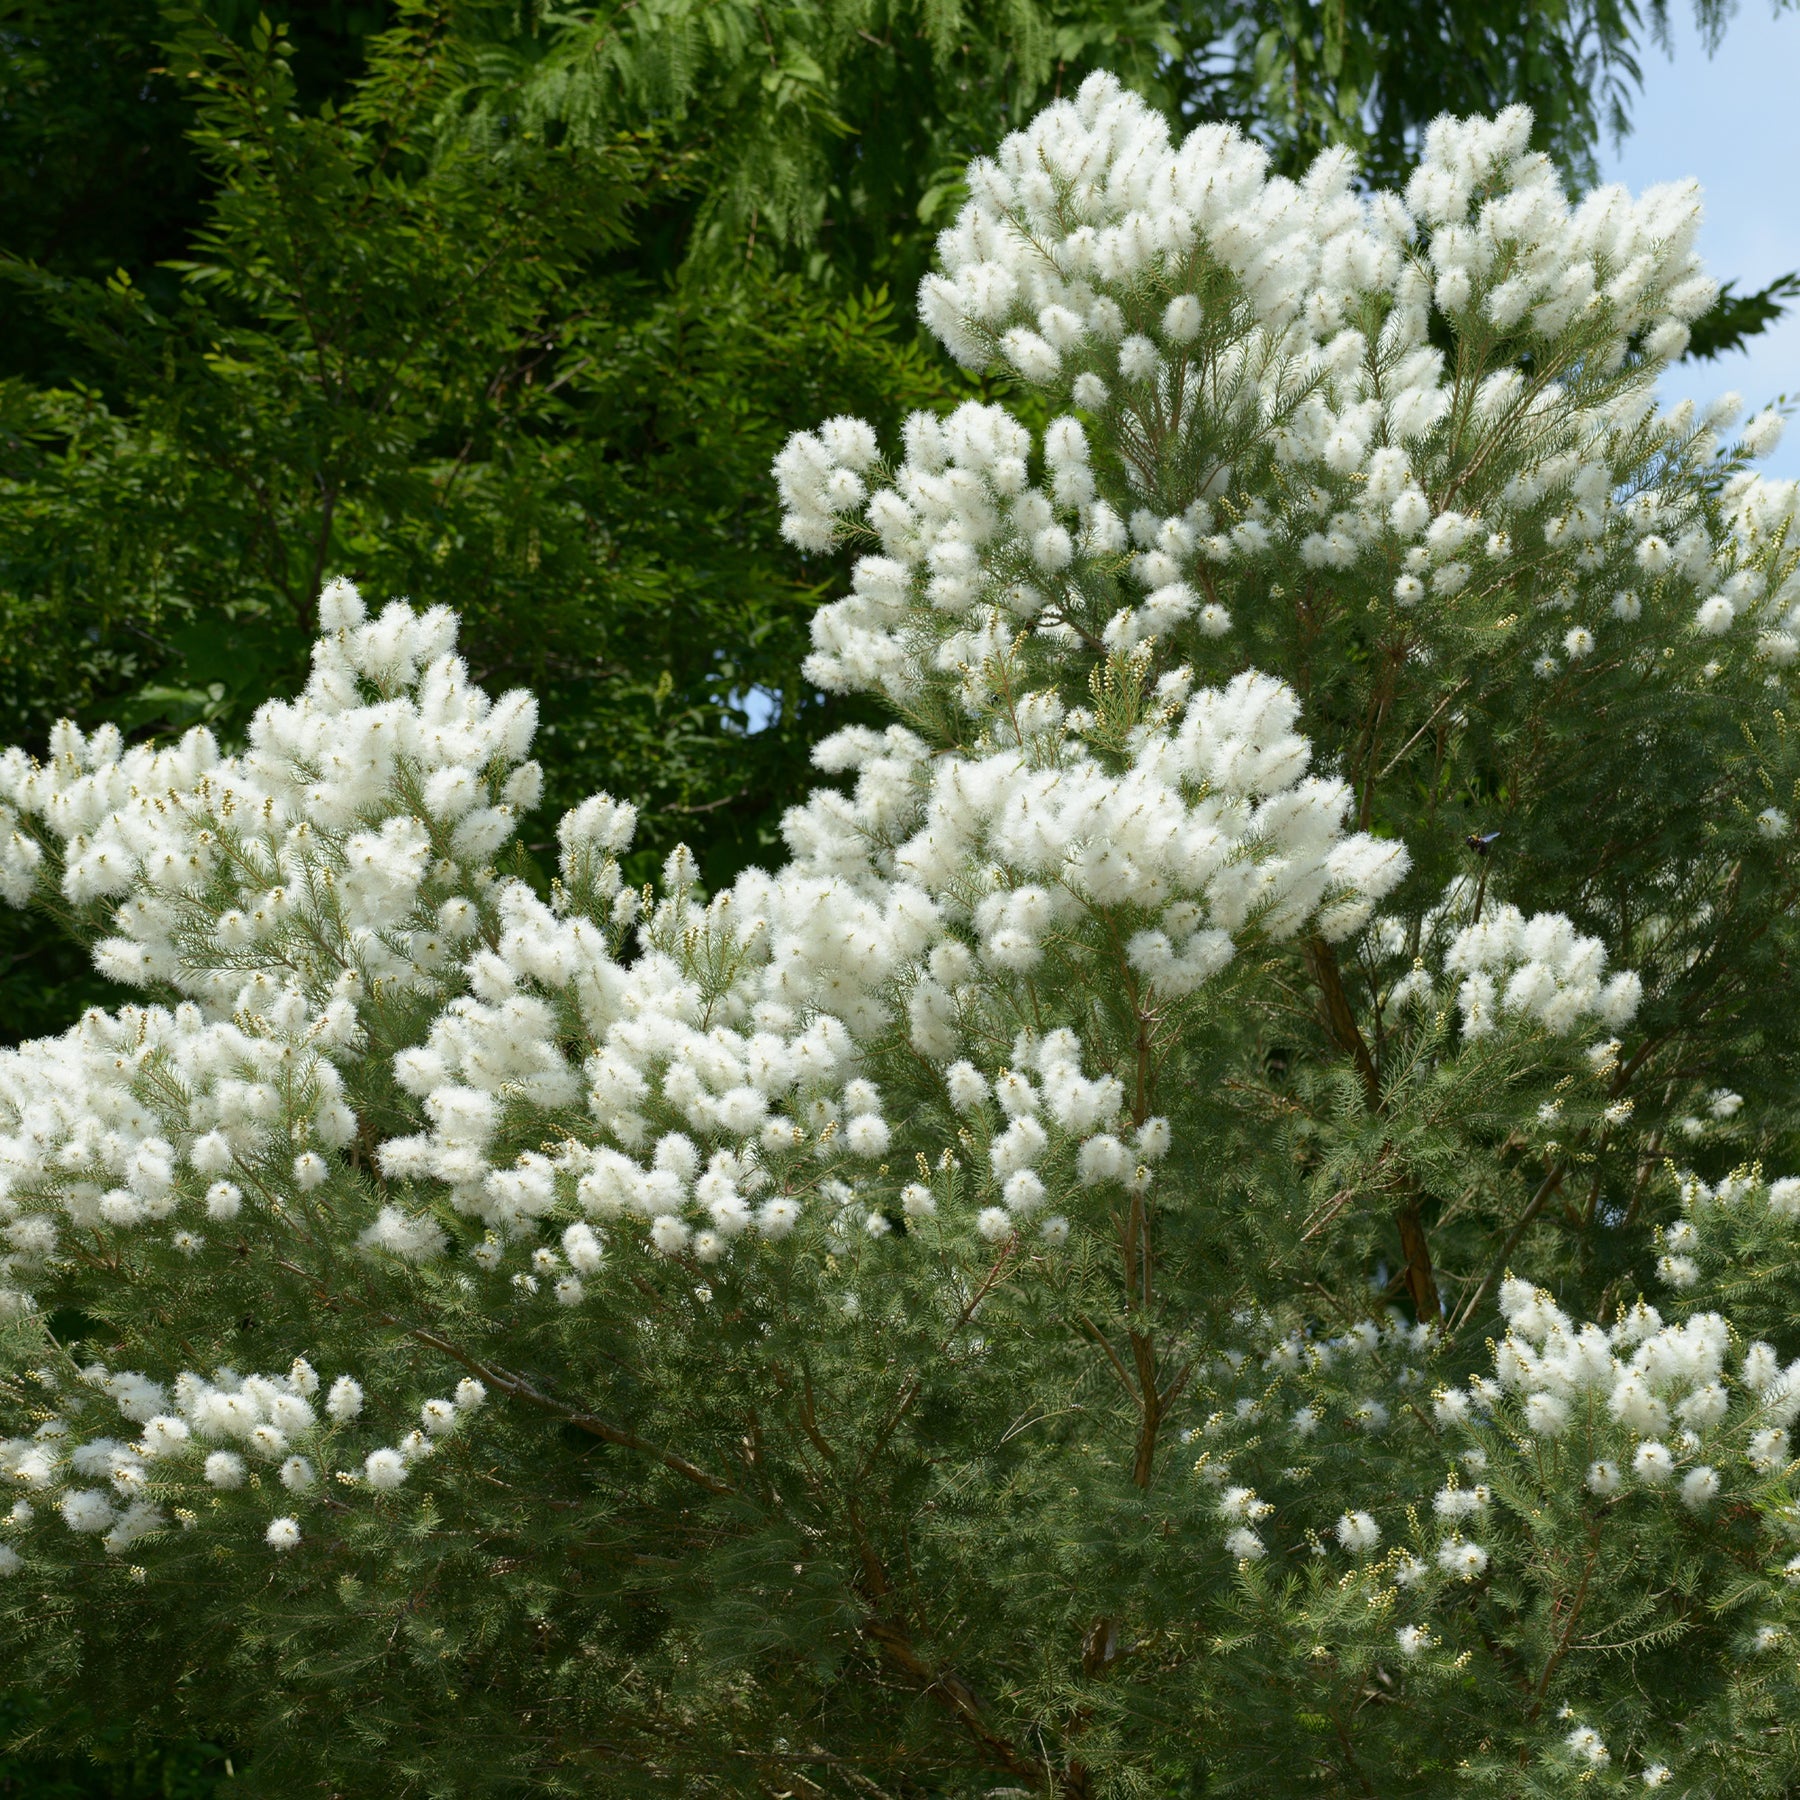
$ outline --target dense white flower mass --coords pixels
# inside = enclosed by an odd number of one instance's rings
[[[935,755],[910,731],[849,729],[819,746],[820,766],[857,776],[850,796],[825,789],[784,825],[794,858],[776,878],[752,871],[703,906],[672,859],[668,896],[642,925],[636,960],[618,961],[606,932],[581,918],[561,918],[517,882],[496,890],[499,941],[468,964],[470,994],[453,1002],[396,1073],[422,1100],[432,1131],[382,1146],[385,1172],[446,1182],[453,1205],[510,1234],[550,1212],[569,1188],[595,1223],[644,1218],[656,1249],[714,1260],[744,1233],[785,1237],[806,1192],[823,1193],[847,1220],[893,1138],[877,1086],[859,1075],[859,1047],[900,1018],[954,1110],[983,1122],[994,1200],[983,1232],[1002,1237],[1044,1203],[1043,1161],[1072,1155],[1084,1183],[1122,1182],[1162,1149],[1129,1121],[1124,1087],[1113,1073],[1087,1074],[1072,1030],[1007,1031],[1010,1055],[966,1055],[997,1028],[982,987],[1021,988],[1049,955],[1092,955],[1130,922],[1126,962],[1150,1002],[1187,996],[1232,959],[1235,934],[1353,931],[1406,871],[1404,848],[1344,831],[1345,787],[1309,777],[1292,694],[1253,675],[1221,692],[1203,691],[1139,738],[1130,768],[1109,773],[1048,693],[1024,698],[981,756]],[[570,1138],[555,1160],[530,1151],[501,1167],[491,1155],[503,1092],[551,1107],[585,1103],[594,1139]],[[555,1049],[556,997],[577,1010],[593,1048],[579,1068]],[[629,809],[608,812],[609,851],[625,847]],[[623,894],[611,861],[592,877],[603,900]],[[571,1262],[593,1261],[595,1239],[564,1237]],[[700,970],[729,968],[729,978],[704,995]],[[650,1112],[675,1113],[680,1129],[656,1132]]]
[[[31,1437],[0,1440],[0,1474],[27,1491],[56,1496],[58,1514],[73,1532],[98,1535],[106,1552],[116,1554],[171,1525],[167,1510],[143,1494],[152,1482],[165,1502],[177,1496],[196,1504],[206,1492],[239,1492],[261,1470],[295,1498],[312,1497],[330,1463],[348,1455],[343,1430],[361,1410],[346,1403],[355,1381],[341,1376],[330,1389],[323,1422],[315,1409],[321,1379],[305,1359],[297,1359],[286,1374],[240,1376],[223,1369],[211,1380],[184,1371],[166,1388],[136,1372],[89,1364],[70,1387],[51,1393],[57,1410]],[[360,1455],[360,1466],[328,1476],[335,1483],[388,1493],[406,1481],[410,1469],[486,1400],[480,1382],[464,1381],[452,1397],[428,1399],[420,1410],[426,1430]],[[304,1535],[298,1519],[282,1515],[268,1524],[264,1541],[277,1550],[293,1549]],[[35,1510],[20,1502],[9,1521],[14,1527],[32,1524]],[[80,1484],[96,1476],[110,1482],[110,1489]],[[104,1435],[83,1435],[97,1425]],[[292,1453],[303,1445],[314,1455]]]
[[[443,1257],[457,1215],[490,1229],[470,1260],[492,1271],[510,1243],[552,1233],[514,1285],[576,1307],[611,1245],[713,1263],[744,1239],[781,1240],[820,1207],[829,1233],[879,1236],[893,1212],[919,1222],[939,1212],[931,1184],[888,1176],[895,1132],[862,1050],[899,1026],[978,1150],[961,1217],[992,1242],[1030,1228],[1054,1248],[1071,1229],[1049,1196],[1141,1188],[1171,1144],[1167,1123],[1135,1113],[1125,1076],[1092,1062],[1039,975],[1052,958],[1113,966],[1144,1012],[1186,1000],[1230,963],[1242,939],[1352,934],[1406,873],[1405,848],[1346,829],[1347,787],[1312,775],[1292,692],[1252,672],[1215,691],[1165,682],[1123,768],[1105,761],[1049,689],[1017,699],[973,751],[938,757],[906,729],[842,731],[819,749],[822,767],[856,775],[848,796],[825,789],[786,821],[793,860],[702,901],[682,852],[670,859],[663,899],[646,912],[617,872],[635,823],[631,808],[597,796],[561,822],[563,890],[550,904],[490,864],[537,785],[527,701],[489,702],[467,682],[446,617],[393,606],[370,623],[352,587],[328,589],[313,679],[298,702],[265,707],[242,757],[222,757],[202,731],[161,752],[63,731],[50,764],[6,763],[15,834],[36,849],[33,878],[111,917],[102,966],[180,999],[88,1015],[67,1035],[0,1054],[0,1207],[6,1215],[6,1308],[23,1316],[70,1234],[151,1235],[198,1256],[210,1232],[283,1231],[297,1206],[368,1252],[415,1262]],[[121,1467],[187,1464],[214,1491],[238,1492],[265,1461],[294,1497],[320,1490],[316,1377],[300,1362],[290,1378],[94,1376],[145,1429]],[[429,1022],[392,1065],[423,1129],[379,1144],[375,1196],[345,1161],[360,1129],[344,1081],[366,1052],[370,1014],[416,996]],[[409,1441],[367,1450],[350,1479],[388,1493],[480,1394],[426,1402]],[[57,1501],[64,1522],[120,1548],[167,1520],[148,1502],[121,1510],[100,1488],[69,1488]],[[56,1491],[61,1453],[33,1439],[6,1446],[6,1469],[26,1485]],[[334,1428],[361,1414],[362,1388],[342,1375],[321,1402]],[[518,1147],[552,1118],[563,1123],[555,1151]]]
[[[256,716],[245,753],[226,758],[203,728],[169,749],[123,748],[116,731],[58,728],[50,761],[37,766],[16,750],[0,759],[0,798],[22,883],[53,880],[64,900],[110,920],[94,955],[102,971],[133,985],[174,989],[178,1002],[88,1015],[69,1033],[0,1057],[0,1203],[16,1221],[20,1193],[34,1193],[74,1226],[127,1230],[164,1224],[183,1207],[218,1224],[235,1218],[246,1194],[291,1181],[302,1193],[318,1188],[357,1129],[338,1064],[359,1051],[370,997],[432,991],[475,929],[478,876],[542,786],[536,766],[523,760],[535,725],[535,703],[519,692],[496,704],[467,683],[450,614],[395,605],[369,623],[354,589],[340,582],[325,590],[312,679],[298,702],[270,702]],[[41,1213],[11,1240],[27,1262],[53,1249],[55,1224]]]
[[[1692,188],[1565,200],[1522,115],[1435,124],[1406,195],[1358,192],[1341,154],[1288,182],[1239,134],[1206,125],[1182,140],[1109,76],[1092,77],[980,164],[921,301],[926,323],[968,364],[1032,386],[1040,432],[981,402],[906,421],[898,458],[847,416],[792,438],[774,469],[792,544],[858,552],[847,595],[816,609],[807,681],[890,709],[816,745],[820,785],[782,820],[785,860],[707,892],[685,847],[651,881],[633,804],[597,793],[522,847],[511,840],[540,795],[530,696],[480,691],[447,616],[329,586],[305,691],[262,707],[234,752],[201,729],[163,747],[58,726],[45,759],[0,755],[0,896],[53,905],[95,940],[98,967],[142,998],[0,1055],[0,1333],[28,1348],[5,1374],[0,1571],[154,1565],[163,1541],[203,1527],[296,1583],[389,1527],[428,1536],[480,1486],[527,1510],[562,1477],[528,1433],[551,1422],[654,1473],[614,1484],[652,1516],[663,1477],[785,1534],[851,1469],[858,1503],[910,1431],[1005,1414],[1001,1443],[934,1440],[915,1469],[921,1494],[963,1455],[989,1457],[1006,1506],[1036,1515],[1129,1477],[1136,1497],[1084,1543],[1155,1518],[1158,1642],[1183,1669],[1249,1641],[1305,1671],[1305,1714],[1406,1713],[1420,1694],[1532,1691],[1519,1741],[1556,1779],[1673,1781],[1640,1738],[1537,1703],[1596,1663],[1562,1645],[1600,1588],[1738,1595],[1725,1625],[1625,1597],[1607,1630],[1631,1644],[1730,1632],[1730,1662],[1773,1670],[1800,1623],[1800,1520],[1789,1494],[1800,1363],[1776,1352],[1800,1200],[1739,1063],[1701,1055],[1707,969],[1785,980],[1794,779],[1784,672],[1800,661],[1797,490],[1752,473],[1779,421],[1654,410],[1650,385],[1716,292],[1695,261]],[[1570,849],[1595,803],[1540,745],[1591,712],[1643,788],[1686,781],[1658,727],[1690,706],[1729,723],[1730,757],[1695,775],[1682,848],[1662,850],[1651,799],[1587,861]],[[848,1582],[870,1655],[898,1632],[864,1541]],[[1096,1604],[1081,1624],[1084,1680],[1122,1628]],[[473,1505],[454,1532],[480,1550],[519,1529]],[[857,1513],[835,1498],[803,1532],[809,1560]],[[74,1354],[55,1333],[99,1295],[95,1344]],[[1560,780],[1580,818],[1531,809]]]
[[[1202,126],[1175,144],[1163,119],[1110,77],[1097,74],[970,170],[970,197],[921,290],[921,317],[959,360],[1012,373],[1070,407],[1037,439],[1004,409],[970,402],[946,419],[916,413],[891,464],[866,423],[845,417],[794,437],[776,464],[788,538],[806,550],[877,540],[855,566],[852,594],[817,614],[809,680],[914,703],[935,673],[958,672],[965,706],[985,705],[994,650],[1018,632],[1121,649],[1164,639],[1202,648],[1281,599],[1288,576],[1371,587],[1401,611],[1427,605],[1445,618],[1494,613],[1523,586],[1548,630],[1507,631],[1544,677],[1647,648],[1637,582],[1651,581],[1665,627],[1721,638],[1756,620],[1758,654],[1777,666],[1794,661],[1800,593],[1792,562],[1797,484],[1731,477],[1722,539],[1711,536],[1686,497],[1624,474],[1659,448],[1672,460],[1713,455],[1732,408],[1651,419],[1651,378],[1718,293],[1692,249],[1701,205],[1693,182],[1653,189],[1637,200],[1611,186],[1570,207],[1548,158],[1528,149],[1529,113],[1433,124],[1407,194],[1355,192],[1350,158],[1327,152],[1301,184],[1267,175],[1265,152],[1226,126]],[[1428,341],[1432,302],[1464,330],[1499,332],[1537,361],[1534,374],[1503,366],[1471,382]],[[1472,428],[1489,441],[1477,464],[1529,445],[1530,465],[1478,499],[1458,496],[1453,434]],[[1765,413],[1738,440],[1741,458],[1768,454],[1780,421]],[[1609,605],[1593,606],[1608,568],[1619,574]],[[1117,448],[1097,463],[1095,437]]]
[[[1479,1036],[1494,1030],[1496,1012],[1534,1016],[1548,1031],[1562,1036],[1586,1021],[1617,1029],[1634,1017],[1641,995],[1640,977],[1627,970],[1603,982],[1606,948],[1597,938],[1580,935],[1562,914],[1539,914],[1527,920],[1515,906],[1503,905],[1457,934],[1444,959],[1445,970],[1466,975],[1456,995],[1466,1033]]]
[[[1150,1005],[1187,996],[1228,963],[1243,933],[1353,932],[1406,872],[1404,847],[1345,830],[1346,786],[1309,775],[1293,694],[1256,674],[1193,696],[1138,732],[1130,766],[1110,772],[1049,692],[1020,701],[981,754],[932,757],[910,732],[849,730],[820,747],[823,767],[857,772],[852,796],[825,791],[787,820],[794,858],[776,878],[753,871],[703,905],[677,855],[662,900],[621,955],[638,903],[617,873],[633,810],[598,796],[562,822],[563,876],[589,910],[564,913],[485,863],[534,784],[528,703],[490,704],[467,684],[444,617],[391,606],[373,625],[345,583],[330,590],[313,681],[297,704],[264,708],[244,758],[220,758],[200,732],[169,753],[65,736],[55,762],[35,769],[14,755],[9,795],[63,857],[62,891],[91,901],[102,866],[122,934],[101,946],[106,966],[189,994],[180,1004],[91,1014],[69,1034],[0,1056],[0,1171],[16,1280],[54,1251],[59,1228],[147,1229],[196,1218],[227,1224],[274,1185],[324,1199],[356,1126],[338,1064],[361,1055],[366,1007],[392,994],[449,995],[420,1043],[395,1058],[395,1077],[420,1103],[426,1130],[381,1145],[379,1167],[396,1181],[439,1184],[451,1208],[515,1238],[574,1202],[597,1224],[638,1217],[658,1251],[715,1260],[742,1234],[787,1235],[809,1195],[849,1218],[893,1135],[858,1049],[899,1015],[957,1111],[982,1120],[999,1236],[1041,1208],[1045,1159],[1075,1159],[1083,1184],[1120,1184],[1160,1156],[1168,1138],[1133,1123],[1119,1077],[1085,1070],[1072,1030],[1008,1031],[1010,1054],[963,1055],[995,1030],[980,984],[1025,985],[1048,954],[1093,955],[1124,933],[1126,970]],[[413,1261],[442,1255],[447,1237],[430,1213],[389,1201],[361,1229],[364,1246]],[[581,1118],[555,1155],[509,1149],[508,1111]],[[602,1254],[592,1230],[570,1226],[563,1248],[578,1272]],[[390,691],[358,704],[359,682]]]

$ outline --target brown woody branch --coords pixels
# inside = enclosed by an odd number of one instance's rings
[[[1305,962],[1319,995],[1321,1020],[1333,1042],[1349,1057],[1361,1083],[1369,1112],[1380,1113],[1383,1109],[1378,1070],[1359,1028],[1331,944],[1316,936],[1308,940],[1304,952]],[[1443,1309],[1416,1193],[1405,1197],[1394,1215],[1404,1262],[1404,1280],[1421,1320],[1441,1318]]]
[[[723,1496],[736,1492],[732,1484],[714,1476],[672,1450],[659,1446],[580,1407],[547,1394],[526,1377],[468,1353],[440,1334],[386,1312],[353,1295],[333,1295],[316,1275],[285,1258],[275,1258],[276,1266],[310,1284],[329,1305],[346,1299],[383,1324],[403,1332],[415,1342],[439,1352],[503,1395],[556,1417],[590,1435],[647,1456],[712,1494]]]

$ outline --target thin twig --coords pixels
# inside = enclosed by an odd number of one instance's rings
[[[1448,704],[1469,685],[1470,678],[1466,677],[1443,697],[1427,719],[1374,778],[1374,783],[1378,783],[1386,778],[1416,743],[1431,727]]]
[[[291,1261],[277,1257],[274,1265],[312,1285],[321,1295],[334,1300],[348,1299],[381,1323],[403,1332],[414,1341],[441,1353],[501,1393],[557,1417],[588,1434],[648,1456],[707,1491],[720,1496],[732,1495],[737,1489],[673,1451],[654,1444],[583,1409],[549,1395],[524,1376],[468,1353],[439,1333],[397,1317],[354,1296],[331,1295],[319,1278]]]

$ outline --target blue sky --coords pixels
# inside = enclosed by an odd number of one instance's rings
[[[1709,60],[1687,13],[1675,23],[1673,60],[1651,44],[1643,50],[1644,89],[1632,109],[1633,130],[1620,147],[1603,146],[1603,177],[1635,190],[1693,174],[1706,189],[1706,215],[1699,246],[1712,274],[1749,292],[1800,266],[1800,6],[1772,16],[1769,0],[1741,0],[1718,52]],[[1689,397],[1702,402],[1730,388],[1739,391],[1754,410],[1784,392],[1800,402],[1800,307],[1795,308],[1742,354],[1675,367],[1662,383],[1665,402]],[[1800,418],[1793,418],[1778,452],[1761,466],[1766,474],[1800,478]]]

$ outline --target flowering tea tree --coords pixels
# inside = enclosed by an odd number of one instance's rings
[[[1792,668],[1800,651],[1797,492],[1753,473],[1779,421],[1655,409],[1652,383],[1716,292],[1695,261],[1692,187],[1564,200],[1522,113],[1435,125],[1406,194],[1360,194],[1337,154],[1291,185],[1225,128],[1186,137],[1099,76],[978,164],[920,306],[950,351],[1019,401],[912,417],[895,449],[847,417],[794,437],[775,469],[797,548],[855,554],[849,594],[819,612],[808,678],[888,711],[819,745],[824,784],[787,818],[788,863],[707,895],[679,850],[652,890],[622,885],[632,806],[598,795],[560,821],[553,881],[514,845],[539,789],[530,698],[472,687],[448,615],[326,589],[311,681],[228,754],[203,730],[160,748],[62,727],[47,762],[0,760],[5,898],[54,909],[143,1000],[0,1056],[7,1517],[0,1594],[14,1675],[93,1703],[168,1710],[249,1749],[252,1780],[285,1792],[859,1795],[1790,1795],[1800,1783],[1800,1534],[1788,1431],[1800,1407],[1795,1080]]]

